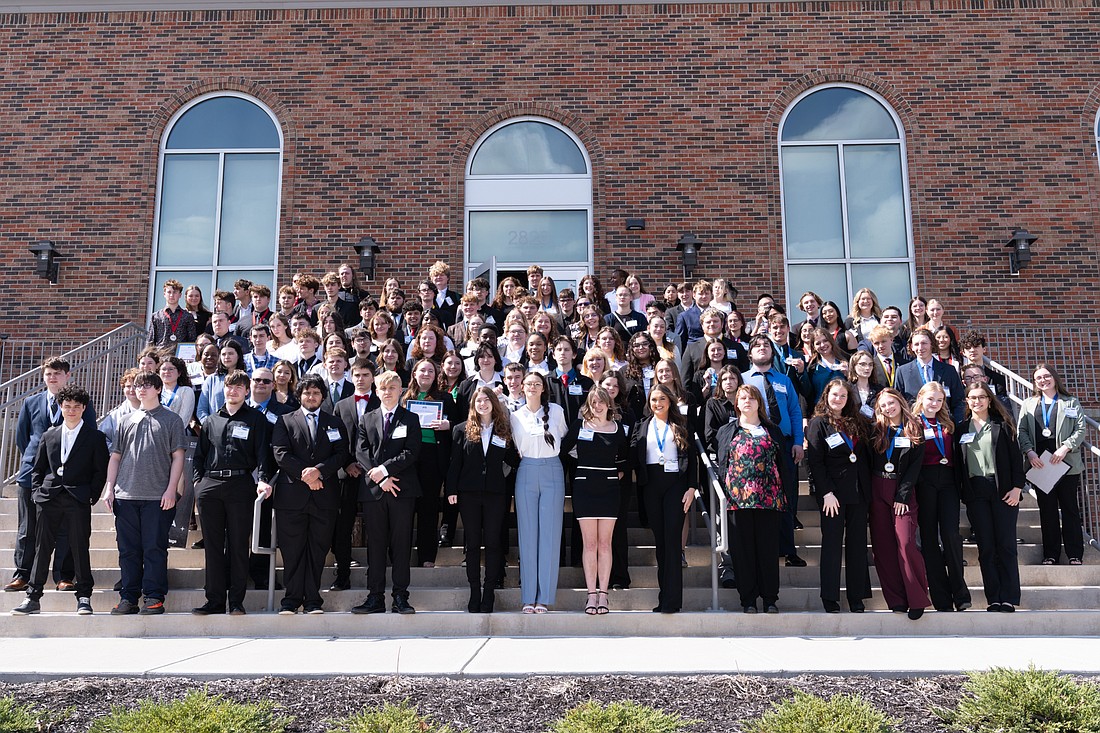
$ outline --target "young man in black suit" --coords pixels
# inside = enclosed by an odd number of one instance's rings
[[[377,377],[376,386],[381,404],[379,408],[363,415],[359,423],[355,451],[356,460],[364,469],[359,497],[364,506],[364,517],[368,538],[368,597],[362,604],[353,608],[352,613],[367,614],[385,611],[384,599],[387,557],[392,556],[392,612],[403,614],[416,613],[409,603],[410,559],[415,501],[421,494],[415,465],[421,449],[421,429],[417,417],[399,405],[401,382],[397,373],[386,371]]]
[[[38,613],[56,539],[62,526],[66,526],[74,565],[78,614],[87,615],[93,613],[90,601],[93,584],[89,555],[91,524],[91,506],[98,501],[106,480],[109,455],[104,434],[96,429],[95,423],[83,419],[90,400],[87,392],[77,386],[65,386],[56,395],[63,422],[47,430],[39,443],[31,473],[32,495],[37,514],[35,526],[35,558],[27,586],[27,598],[11,612],[14,616]]]
[[[340,503],[341,488],[337,473],[347,462],[348,442],[343,423],[335,416],[320,409],[325,397],[325,382],[319,377],[311,375],[299,382],[295,391],[302,408],[280,417],[275,424],[272,436],[272,451],[279,470],[273,498],[275,508],[278,546],[283,559],[285,593],[279,614],[292,616],[302,606],[307,614],[323,614],[320,583]]]
[[[339,474],[342,484],[341,501],[332,539],[332,550],[336,563],[336,578],[328,590],[337,591],[350,589],[350,577],[352,542],[352,535],[355,519],[359,512],[359,492],[361,477],[366,469],[356,461],[353,444],[349,450],[348,461]],[[374,379],[376,368],[373,362],[360,356],[351,364],[351,374],[355,394],[338,402],[335,407],[335,414],[343,423],[350,441],[354,443],[360,419],[365,413],[378,408],[381,404],[374,390]]]
[[[354,392],[354,385],[346,376],[349,360],[347,353],[343,349],[333,348],[326,352],[324,358],[324,366],[328,377],[324,381],[324,398],[320,408],[330,415],[334,413],[335,405],[341,400],[351,396]]]

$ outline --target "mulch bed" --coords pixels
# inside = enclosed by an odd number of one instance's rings
[[[182,678],[78,678],[46,682],[0,683],[0,695],[12,695],[19,701],[55,711],[73,708],[71,717],[54,729],[60,733],[81,733],[113,706],[136,707],[141,699],[172,700],[198,687],[243,702],[271,699],[283,713],[297,718],[289,730],[305,733],[321,733],[327,729],[326,722],[387,701],[395,704],[407,699],[432,720],[479,733],[547,730],[549,723],[585,700],[605,702],[629,700],[700,720],[686,729],[695,733],[732,733],[741,729],[737,722],[759,717],[775,701],[787,699],[796,689],[826,697],[839,693],[859,694],[899,722],[897,730],[909,733],[945,732],[932,708],[953,706],[962,693],[963,675],[889,679],[865,676],[840,677],[819,675],[780,677],[713,675],[663,677],[609,676],[500,678],[354,677],[320,679],[266,678],[199,681]]]

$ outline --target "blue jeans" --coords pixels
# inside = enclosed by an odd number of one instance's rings
[[[120,598],[136,604],[140,595],[144,595],[147,600],[164,600],[168,589],[168,572],[167,565],[169,530],[176,510],[161,510],[159,500],[131,500],[115,499],[114,508],[122,587]]]

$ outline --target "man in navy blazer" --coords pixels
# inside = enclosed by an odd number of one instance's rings
[[[375,385],[382,406],[363,415],[359,423],[355,451],[356,462],[366,470],[361,479],[360,493],[368,539],[368,596],[364,603],[351,609],[353,613],[367,614],[385,611],[384,599],[387,557],[392,556],[392,612],[403,614],[416,613],[408,601],[413,517],[416,499],[421,494],[415,465],[420,454],[422,433],[418,418],[400,405],[401,380],[395,372],[387,371],[378,376]]]
[[[683,311],[679,316],[676,323],[675,330],[680,342],[681,352],[686,351],[687,345],[703,338],[703,332],[701,324],[701,316],[708,306],[712,297],[712,287],[710,282],[701,279],[693,287],[694,304]]]
[[[93,584],[89,555],[89,543],[91,528],[91,508],[99,499],[107,477],[108,457],[106,436],[84,417],[90,400],[86,391],[76,386],[66,386],[55,395],[63,414],[63,423],[47,430],[39,443],[32,471],[33,499],[37,513],[35,544],[35,558],[27,588],[27,597],[22,604],[12,611],[13,615],[38,614],[55,542],[62,527],[67,527],[75,572],[75,586],[78,613],[85,616],[93,613],[90,601]]]
[[[340,501],[340,482],[336,474],[347,462],[348,442],[343,423],[337,417],[320,409],[325,397],[325,383],[320,377],[311,375],[299,382],[295,391],[302,408],[280,417],[275,423],[272,436],[273,457],[280,469],[273,493],[278,545],[283,558],[285,592],[279,614],[292,615],[303,605],[306,613],[322,614],[321,578],[331,541]]]
[[[14,555],[15,569],[12,580],[4,587],[5,591],[26,591],[35,557],[36,510],[32,495],[32,471],[41,438],[50,427],[62,424],[62,414],[56,396],[70,379],[70,363],[59,357],[53,357],[42,363],[41,372],[47,390],[27,398],[22,405],[17,423],[16,444],[22,458],[17,478],[18,492],[18,527]],[[62,528],[55,551],[54,577],[61,589],[71,590],[74,571],[66,530]],[[85,410],[83,419],[93,426],[97,424],[94,406],[89,403]]]
[[[947,403],[954,422],[959,425],[965,417],[964,388],[958,373],[954,367],[933,358],[932,335],[928,330],[922,328],[914,331],[909,340],[910,347],[916,359],[897,368],[894,385],[897,390],[903,393],[908,400],[912,401],[922,386],[929,381],[939,382],[944,388]]]

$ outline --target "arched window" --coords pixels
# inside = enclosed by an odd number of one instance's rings
[[[570,287],[590,269],[592,253],[592,178],[590,161],[584,147],[570,131],[548,119],[527,117],[510,119],[490,129],[474,145],[468,160],[465,179],[466,277],[487,276],[495,289],[497,279],[509,274],[525,273],[529,264],[538,263],[555,281],[558,288]]]
[[[233,282],[241,277],[273,287],[276,266],[282,150],[282,134],[273,113],[256,100],[231,93],[218,93],[198,98],[179,111],[167,125],[161,141],[154,239],[154,271],[151,279],[150,308],[159,307],[163,282],[172,277],[187,285],[196,284],[202,289],[207,305],[211,305],[213,289],[232,290]]]
[[[795,100],[786,111],[780,125],[779,145],[788,313],[796,313],[800,294],[809,290],[838,303],[846,315],[854,293],[864,286],[874,290],[882,306],[893,304],[903,308],[914,292],[913,253],[904,134],[897,116],[881,98],[867,90],[851,86],[835,85],[812,89]]]

